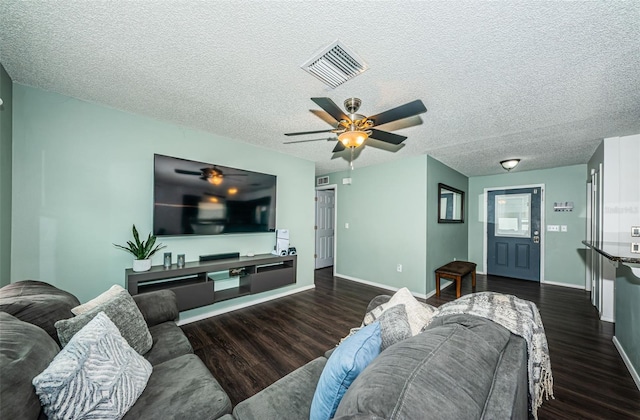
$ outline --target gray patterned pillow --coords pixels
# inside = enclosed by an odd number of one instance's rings
[[[388,309],[381,314],[377,320],[380,324],[381,330],[381,351],[396,343],[404,340],[412,336],[411,328],[405,308],[405,305],[399,304]]]
[[[151,349],[153,342],[152,338],[144,318],[130,294],[125,289],[110,300],[99,305],[80,315],[68,319],[57,321],[55,324],[61,344],[63,347],[70,341],[72,337],[100,312],[104,312],[109,318],[118,328],[122,336],[128,343],[134,349],[140,354],[144,354]]]
[[[429,324],[436,308],[428,304],[417,301],[410,291],[405,287],[400,289],[393,295],[389,301],[378,306],[366,314],[362,325],[368,325],[373,322],[383,314],[387,309],[403,303],[411,329],[413,335],[420,333],[425,325]]]
[[[113,324],[105,313],[101,312],[88,322],[69,342],[42,373],[35,377],[32,382],[46,415],[51,419],[65,419],[98,418],[121,419],[138,398],[145,388],[152,371],[150,363],[132,349],[122,337],[117,327]]]

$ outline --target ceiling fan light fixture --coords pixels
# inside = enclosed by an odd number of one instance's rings
[[[363,144],[368,137],[368,133],[364,131],[359,131],[346,131],[338,136],[338,138],[346,148],[355,148]]]
[[[214,185],[220,185],[223,181],[223,176],[219,174],[215,175],[213,175],[207,178],[208,182],[209,182]]]
[[[506,170],[509,171],[516,167],[519,164],[520,160],[521,159],[507,159],[509,160],[504,160],[500,162],[501,166]]]

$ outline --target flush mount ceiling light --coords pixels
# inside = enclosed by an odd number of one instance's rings
[[[501,166],[506,170],[509,171],[516,167],[519,164],[520,160],[521,159],[507,159],[509,160],[504,160],[500,162]]]

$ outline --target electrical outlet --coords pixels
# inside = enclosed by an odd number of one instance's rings
[[[547,231],[552,232],[559,232],[560,230],[560,229],[559,225],[547,225]]]
[[[347,221],[345,224],[345,229],[349,229],[349,224]]]
[[[397,264],[397,272],[402,272],[402,264]]]
[[[640,253],[640,243],[632,243],[631,246],[631,252],[634,253]]]
[[[631,229],[631,236],[634,237],[640,237],[640,226],[632,226]]]

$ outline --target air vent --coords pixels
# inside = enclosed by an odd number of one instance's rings
[[[347,81],[367,70],[368,66],[357,54],[338,40],[324,48],[318,53],[301,65],[303,69],[317,78],[330,87],[335,88]]]
[[[323,176],[325,177],[318,177],[317,180],[317,186],[329,185],[329,177],[327,176]]]

